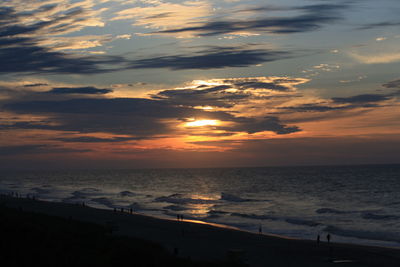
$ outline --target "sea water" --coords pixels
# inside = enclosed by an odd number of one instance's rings
[[[270,233],[297,238],[315,239],[318,233],[323,241],[329,232],[333,241],[363,244],[400,247],[400,165],[377,165],[375,166],[285,167],[186,169],[103,170],[57,171],[4,171],[0,173],[0,193],[18,192],[24,196],[28,194],[42,200],[72,203],[83,203],[96,208],[109,209],[119,208],[132,209],[136,212],[153,216],[175,218],[179,213],[186,219],[198,220],[232,226],[245,230],[258,232],[261,227],[262,233]]]

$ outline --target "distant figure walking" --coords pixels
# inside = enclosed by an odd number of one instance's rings
[[[179,214],[175,215],[177,216],[177,221],[181,220],[180,219],[180,215]]]
[[[328,233],[326,237],[328,242],[329,244],[330,242],[331,237],[329,233]]]
[[[317,238],[317,245],[319,245],[320,241],[320,235],[318,233]]]
[[[129,211],[131,215],[133,212],[132,208],[131,207]]]
[[[260,223],[259,228],[259,234],[262,234],[262,225]]]

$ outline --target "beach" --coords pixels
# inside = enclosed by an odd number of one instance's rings
[[[159,244],[172,254],[181,258],[205,261],[216,261],[227,260],[252,266],[334,266],[338,264],[342,266],[399,266],[400,260],[399,249],[334,243],[334,235],[329,245],[323,235],[319,244],[315,241],[296,239],[267,234],[268,229],[263,229],[262,235],[219,225],[212,225],[199,222],[180,220],[169,220],[157,218],[127,211],[98,209],[78,204],[70,204],[1,196],[1,206],[26,212],[30,212],[84,222],[93,223],[108,227],[114,236],[124,236],[138,238]]]

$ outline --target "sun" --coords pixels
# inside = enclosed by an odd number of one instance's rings
[[[194,121],[188,122],[184,125],[187,127],[194,127],[209,126],[213,126],[218,125],[218,121],[216,120],[196,120]]]

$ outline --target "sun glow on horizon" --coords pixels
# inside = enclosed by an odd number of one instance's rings
[[[194,120],[196,121],[191,121],[186,123],[185,126],[188,127],[195,127],[210,126],[214,126],[219,124],[217,120]]]

